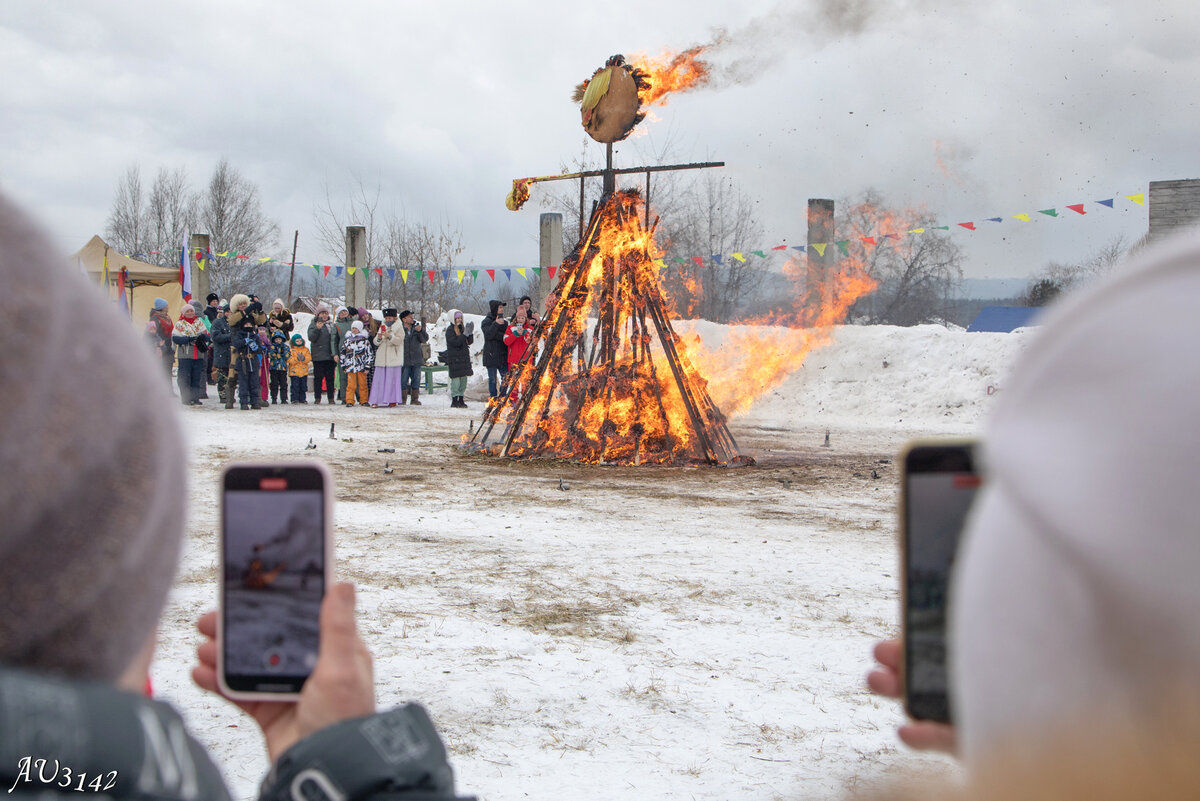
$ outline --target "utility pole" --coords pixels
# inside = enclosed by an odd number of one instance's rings
[[[298,229],[295,232],[292,257],[291,262],[291,268],[288,291],[286,299],[289,310],[293,302],[293,288],[295,272],[295,263],[297,251],[298,239]]]

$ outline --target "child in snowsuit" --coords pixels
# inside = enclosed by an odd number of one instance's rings
[[[300,334],[294,334],[287,363],[287,371],[290,378],[291,403],[306,404],[307,381],[312,360],[310,351]]]
[[[277,331],[271,335],[271,346],[269,351],[270,389],[271,403],[288,404],[288,386],[287,381],[290,350],[285,333]]]
[[[370,340],[364,331],[364,327],[362,321],[355,321],[352,326],[341,347],[341,361],[347,377],[346,406],[354,406],[356,393],[360,404],[368,407],[369,391],[367,378],[372,369],[373,355]]]

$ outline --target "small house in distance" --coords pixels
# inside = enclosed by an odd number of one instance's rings
[[[1037,324],[1036,319],[1044,309],[1040,307],[1006,306],[985,306],[979,313],[968,327],[967,332],[986,332],[1009,333],[1018,328]]]

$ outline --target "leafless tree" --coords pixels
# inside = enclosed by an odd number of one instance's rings
[[[214,256],[209,266],[213,291],[229,296],[236,292],[263,292],[257,284],[261,279],[259,262],[238,259],[231,254],[256,255],[274,250],[278,244],[279,226],[268,218],[262,208],[258,189],[229,164],[228,159],[221,159],[200,198],[200,226],[209,233]],[[230,253],[229,257],[219,257],[217,253]]]
[[[199,198],[190,188],[185,169],[178,166],[175,170],[159,169],[150,193],[146,210],[146,224],[149,232],[148,237],[153,246],[147,260],[162,266],[178,266],[184,237],[193,232],[198,218]]]
[[[1024,306],[1045,306],[1065,293],[1110,273],[1115,265],[1137,249],[1144,246],[1145,238],[1130,246],[1123,235],[1118,235],[1098,249],[1077,262],[1049,262],[1038,274],[1033,277],[1019,300]]]
[[[147,242],[147,221],[146,202],[143,192],[139,164],[130,165],[119,181],[105,229],[105,237],[109,245],[125,255],[143,254],[152,249]]]
[[[877,289],[856,302],[850,309],[849,319],[870,324],[913,325],[945,319],[955,286],[962,278],[963,251],[949,236],[933,231],[934,219],[923,210],[905,210],[890,207],[876,190],[867,190],[859,199],[840,201],[835,224],[835,236],[849,253],[839,258],[859,261],[863,270],[878,283]],[[924,234],[907,234],[915,228],[925,228]]]

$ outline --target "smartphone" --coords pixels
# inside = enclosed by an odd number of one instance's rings
[[[316,663],[319,646],[319,616],[321,603],[332,576],[332,484],[328,468],[316,460],[298,462],[229,464],[221,472],[220,584],[218,626],[218,683],[225,695],[240,700],[284,700],[296,698]]]
[[[907,713],[913,718],[950,723],[952,718],[948,681],[946,624],[948,585],[962,531],[982,481],[977,462],[977,445],[974,441],[934,440],[910,443],[902,457],[901,518],[903,663],[902,675]]]

